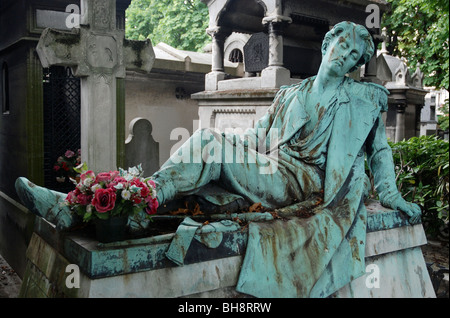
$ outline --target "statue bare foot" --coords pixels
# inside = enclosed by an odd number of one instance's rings
[[[45,219],[49,222],[55,225],[58,230],[66,229],[78,223],[75,215],[73,215],[69,207],[64,205],[64,199],[66,198],[67,194],[62,193],[51,190],[36,185],[25,178],[21,177],[16,180],[15,187],[19,197],[24,205],[33,213]]]

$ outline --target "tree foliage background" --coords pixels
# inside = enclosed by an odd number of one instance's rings
[[[209,17],[207,6],[199,0],[133,0],[126,12],[126,37],[130,39],[143,40],[150,38],[153,45],[163,42],[181,50],[197,51],[201,51],[204,46],[212,40],[206,32],[206,28],[208,27]]]
[[[391,12],[385,13],[383,19],[382,26],[386,27],[389,38],[388,49],[391,55],[405,58],[410,68],[415,69],[418,62],[421,64],[421,70],[425,74],[424,83],[427,86],[449,89],[449,0],[387,0],[391,5]]]

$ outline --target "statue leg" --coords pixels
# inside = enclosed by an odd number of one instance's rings
[[[222,152],[222,136],[219,134],[209,129],[198,130],[163,164],[159,171],[155,172],[152,177],[156,184],[157,188],[157,198],[160,205],[173,199],[178,195],[187,195],[204,185],[214,180],[218,180],[220,176]],[[213,160],[213,155],[218,160]]]
[[[297,176],[279,162],[277,157],[258,153],[256,150],[246,147],[240,142],[234,142],[220,134],[208,129],[195,131],[193,136],[174,153],[164,165],[152,177],[157,186],[158,200],[160,205],[173,199],[179,195],[188,195],[212,181],[220,183],[226,190],[240,195],[252,202],[260,202],[268,208],[289,205],[301,192],[298,188]]]

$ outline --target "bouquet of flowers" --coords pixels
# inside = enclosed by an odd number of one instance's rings
[[[156,199],[155,183],[149,178],[141,178],[142,170],[141,165],[128,169],[127,171],[119,168],[119,171],[102,172],[95,175],[94,172],[89,170],[81,173],[79,183],[72,179],[76,186],[75,190],[69,192],[65,200],[65,204],[69,206],[72,210],[82,217],[83,221],[87,222],[95,218],[102,219],[107,219],[111,217],[135,213],[144,210],[148,216],[155,214],[158,207],[158,203]]]
[[[71,150],[67,150],[62,156],[59,156],[56,162],[53,167],[53,171],[55,172],[57,181],[60,182],[65,182],[66,178],[75,178],[78,176],[78,172],[74,168],[81,164],[81,150],[79,149],[77,154]]]

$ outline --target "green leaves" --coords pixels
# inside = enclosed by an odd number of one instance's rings
[[[393,156],[397,178],[397,186],[403,197],[408,201],[417,203],[423,208],[424,214],[424,218],[427,223],[427,231],[431,234],[437,233],[443,222],[448,221],[448,217],[449,203],[448,199],[449,191],[449,143],[434,136],[411,137],[409,140],[396,143],[389,142],[393,152]]]
[[[126,12],[126,37],[132,39],[142,40],[150,38],[153,45],[163,42],[181,50],[201,51],[206,44],[210,41],[210,37],[207,35],[206,30],[209,20],[209,15],[207,6],[199,0],[133,0]]]
[[[390,38],[388,49],[391,55],[407,58],[408,66],[414,71],[418,62],[421,64],[421,70],[425,73],[424,84],[427,86],[433,86],[437,88],[449,88],[449,4],[448,0],[386,0],[392,5],[392,11],[384,14],[382,26],[387,28],[387,33]]]

